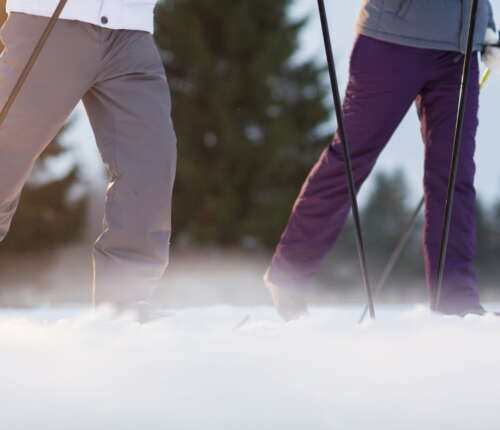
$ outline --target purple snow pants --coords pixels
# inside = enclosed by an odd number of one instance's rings
[[[415,100],[417,105],[425,148],[425,167],[424,182],[426,201],[424,245],[426,272],[431,295],[436,287],[438,258],[458,101],[463,59],[460,53],[408,47],[380,41],[361,35],[356,41],[351,59],[349,82],[343,108],[347,135],[350,145],[355,179],[358,190],[368,176],[381,152]],[[277,247],[269,273],[269,280],[280,286],[305,290],[340,234],[350,210],[350,206],[341,145],[337,135],[332,144],[326,148],[306,180],[295,204],[288,224]],[[479,73],[478,58],[474,57],[457,181],[456,193],[445,273],[445,281],[439,310],[445,313],[457,313],[480,306],[473,261],[475,249],[475,219],[474,158],[476,129],[478,125]]]

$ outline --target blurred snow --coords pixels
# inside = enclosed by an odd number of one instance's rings
[[[379,310],[379,321],[359,327],[355,323],[361,310],[357,307],[315,308],[311,319],[287,325],[281,322],[270,307],[245,308],[229,307],[196,308],[180,311],[170,318],[145,326],[137,325],[129,315],[115,320],[109,310],[93,313],[81,308],[70,308],[22,311],[0,310],[0,381],[0,418],[3,428],[14,430],[51,429],[94,430],[135,429],[251,430],[394,429],[459,430],[480,427],[486,430],[499,428],[498,400],[500,349],[496,341],[500,328],[500,320],[492,316],[462,319],[432,316],[424,307],[408,308],[383,306]],[[252,320],[239,331],[233,328],[249,313]]]

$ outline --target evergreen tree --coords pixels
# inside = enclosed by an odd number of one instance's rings
[[[493,245],[494,247],[494,240],[490,231],[490,218],[492,214],[486,209],[482,203],[478,200],[476,204],[476,227],[477,237],[476,260],[479,271],[482,277],[486,277],[490,267],[490,252]]]
[[[6,0],[0,0],[0,27],[2,27],[7,17],[6,8]],[[0,52],[4,50],[3,49],[4,47],[0,39]]]
[[[373,279],[378,278],[401,236],[401,235],[409,220],[411,213],[406,202],[406,197],[409,193],[405,175],[400,169],[392,173],[383,173],[375,176],[375,188],[363,212],[363,223],[366,240],[367,253]],[[395,270],[393,279],[412,279],[422,276],[423,263],[421,255],[421,229],[417,225]]]
[[[3,24],[7,16],[6,11],[6,0],[0,0],[0,25],[4,25]]]
[[[174,201],[174,225],[176,234],[189,237],[197,244],[238,245],[245,242],[274,246],[285,224],[293,202],[309,169],[328,139],[318,134],[318,127],[330,118],[330,111],[324,101],[326,93],[322,80],[322,68],[311,62],[297,63],[292,60],[299,46],[298,36],[306,21],[291,22],[288,13],[292,0],[169,0],[158,3],[156,14],[156,40],[163,57],[173,96],[173,117],[179,140],[179,166]]]
[[[498,285],[500,276],[500,268],[498,264],[498,260],[500,253],[500,201],[496,202],[489,210],[478,200],[477,209],[477,238],[478,242],[477,246],[476,259],[480,280],[482,285]]]

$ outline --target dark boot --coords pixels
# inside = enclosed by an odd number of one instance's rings
[[[170,317],[172,314],[162,310],[157,307],[146,301],[137,301],[139,302],[121,303],[116,305],[116,308],[119,313],[131,312],[135,315],[136,321],[141,324],[145,324],[153,322],[162,319]]]
[[[474,306],[470,308],[459,311],[453,312],[438,310],[437,312],[444,315],[455,315],[463,318],[469,315],[486,316],[484,315],[490,314],[495,316],[500,317],[500,313],[498,312],[491,312],[487,311],[480,305],[476,306]]]

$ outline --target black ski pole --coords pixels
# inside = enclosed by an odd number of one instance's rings
[[[419,215],[424,205],[425,199],[423,196],[413,213],[410,219],[406,225],[388,262],[384,268],[382,275],[375,288],[374,293],[376,298],[378,297],[385,287],[410,237]],[[360,325],[364,320],[368,312],[368,307],[366,306],[364,311],[361,316],[359,321]]]
[[[20,92],[26,81],[50,35],[68,0],[60,0],[55,10],[41,36],[34,48],[34,49],[26,65],[22,71],[5,104],[0,113],[0,126],[2,126]]]
[[[455,189],[458,167],[458,163],[462,141],[462,136],[468,90],[470,80],[471,58],[472,60],[475,30],[479,0],[472,0],[468,30],[467,43],[464,61],[458,108],[450,171],[446,203],[445,208],[444,222],[441,239],[440,252],[438,267],[437,287],[433,303],[431,303],[433,309],[438,311],[440,303],[444,277],[445,264],[447,253],[455,193]]]
[[[338,82],[329,30],[329,28],[325,5],[323,0],[318,0],[318,4],[325,47],[332,90],[338,125],[338,135],[342,146],[348,185],[348,189],[352,207],[352,212],[354,220],[356,233],[356,240],[363,281],[367,296],[368,302],[368,306],[371,318],[375,320],[375,310],[372,292],[369,278],[365,251],[356,193],[356,189],[353,174],[351,157],[343,120],[342,104],[340,95]]]

